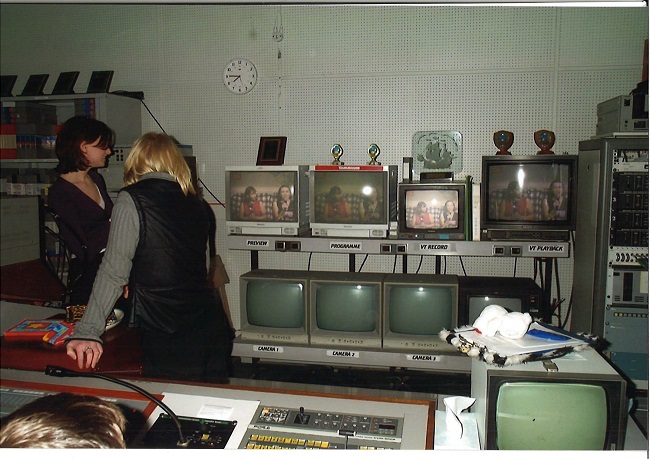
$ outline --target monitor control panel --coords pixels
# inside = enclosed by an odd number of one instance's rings
[[[400,449],[403,424],[403,418],[382,417],[353,413],[309,411],[301,407],[297,409],[282,407],[260,406],[257,411],[240,446],[241,449],[363,449],[369,450],[384,449]]]

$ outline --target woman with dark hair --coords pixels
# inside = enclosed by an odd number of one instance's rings
[[[448,228],[454,228],[458,227],[458,213],[456,208],[456,204],[452,201],[447,201],[441,213],[440,218],[440,226]]]
[[[504,198],[499,205],[498,212],[498,218],[506,220],[531,220],[534,216],[532,203],[530,199],[524,195],[521,186],[517,180],[509,182]]]
[[[287,185],[281,185],[278,190],[276,199],[273,203],[273,213],[275,221],[290,221],[295,220],[295,203],[292,197],[291,188]]]
[[[69,302],[73,304],[86,304],[88,300],[95,276],[107,244],[113,203],[108,194],[106,184],[102,175],[95,169],[104,167],[115,141],[115,132],[101,121],[81,116],[74,116],[61,125],[55,142],[55,152],[59,162],[55,169],[59,176],[49,189],[47,203],[60,218],[63,223],[59,229],[62,238],[74,256],[68,274],[72,278],[79,279],[74,283]]]
[[[245,220],[262,220],[266,218],[262,203],[257,197],[257,190],[252,186],[248,186],[244,192],[244,198],[240,206],[240,217]]]
[[[377,188],[373,187],[366,187],[362,190],[363,198],[359,205],[359,214],[361,222],[381,222],[381,209],[379,201],[379,194]]]
[[[426,203],[420,200],[415,208],[411,223],[413,228],[421,228],[432,227],[433,225],[430,214],[429,214]]]
[[[545,220],[567,220],[567,204],[566,199],[564,196],[564,187],[561,181],[555,179],[549,186],[546,198],[543,201],[543,212]]]
[[[344,198],[343,200],[342,189],[337,185],[331,187],[327,195],[326,202],[325,215],[328,220],[335,221],[344,221],[349,219],[351,217],[347,202]]]

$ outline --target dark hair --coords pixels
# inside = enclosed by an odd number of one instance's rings
[[[287,188],[291,194],[291,187],[288,185],[281,185],[278,189],[276,198],[276,202],[277,202],[279,206],[282,202],[282,200],[281,193],[283,188]]]
[[[250,194],[257,194],[257,190],[252,186],[247,186],[244,192],[245,198],[245,199],[247,202],[251,200],[250,196],[252,195]]]
[[[103,122],[84,116],[76,116],[69,119],[61,125],[57,135],[55,146],[55,152],[59,162],[55,169],[60,174],[88,169],[89,165],[80,147],[83,142],[92,143],[99,141],[98,146],[102,148],[112,148],[115,143],[115,132]]]

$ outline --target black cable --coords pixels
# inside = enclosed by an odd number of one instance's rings
[[[224,203],[217,198],[207,186],[200,177],[198,180],[202,185],[208,192],[217,202],[218,204],[224,208],[226,207]]]
[[[357,272],[361,272],[362,269],[366,262],[368,258],[369,254],[366,254],[363,261],[362,262],[360,266],[357,271]]]
[[[200,177],[198,180],[202,185],[215,200],[216,200],[218,204],[224,208],[226,207],[224,203],[217,198],[215,194],[211,191],[203,181]],[[163,133],[167,134],[165,130],[153,114],[144,101],[144,99],[140,99],[142,104],[155,122],[159,126]]]
[[[396,271],[397,257],[397,255],[395,255],[394,260],[393,269],[393,273],[397,272]]]
[[[517,277],[517,267],[518,257],[514,257],[513,277]]]
[[[424,255],[421,255],[420,258],[420,260],[417,268],[415,274],[419,274],[421,266],[422,266],[423,260]]]
[[[308,261],[307,271],[310,271],[311,269],[311,261],[313,253],[314,252],[310,252],[309,254]]]
[[[459,260],[464,276],[467,276],[466,270],[465,269],[463,260],[461,256],[458,256]]]
[[[141,101],[142,104],[148,112],[152,118],[160,128],[162,131],[162,132],[166,134],[166,131],[158,121],[146,104],[143,99]]]

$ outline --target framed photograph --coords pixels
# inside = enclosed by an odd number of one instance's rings
[[[283,165],[284,161],[285,152],[287,137],[261,137],[259,147],[257,161],[256,165]]]
[[[58,78],[52,91],[52,95],[57,95],[74,94],[74,86],[80,73],[79,71],[72,71],[68,72],[61,72]]]
[[[109,90],[111,82],[113,77],[114,71],[93,71],[92,73],[86,93],[107,93]]]
[[[17,79],[17,75],[0,75],[0,97],[13,97],[12,91]]]
[[[43,89],[49,77],[49,74],[37,74],[33,75],[30,75],[26,84],[20,96],[36,96],[43,95]]]

